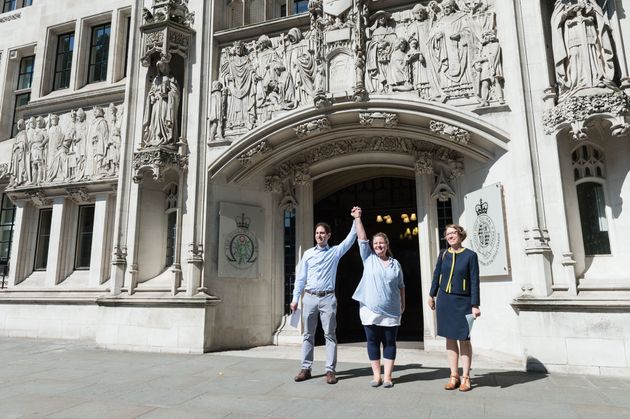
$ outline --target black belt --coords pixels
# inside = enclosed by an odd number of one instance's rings
[[[319,297],[323,297],[327,295],[335,293],[334,292],[334,290],[321,291],[317,291],[305,290],[306,293]]]

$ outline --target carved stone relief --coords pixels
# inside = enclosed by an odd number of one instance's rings
[[[272,151],[272,147],[265,141],[262,141],[246,151],[239,156],[239,160],[243,166],[248,166],[255,157],[259,154],[264,154]]]
[[[441,202],[445,202],[451,199],[455,198],[456,194],[444,175],[444,171],[442,169],[436,179],[431,196]]]
[[[8,172],[10,177],[9,188],[28,187],[35,185],[43,186],[62,183],[72,183],[116,178],[118,171],[120,155],[120,116],[123,106],[111,104],[106,110],[98,106],[87,112],[80,108],[60,115],[50,114],[46,117],[30,117],[27,122],[20,118],[17,123],[18,132],[14,138]]]
[[[363,112],[359,114],[359,121],[362,126],[371,127],[376,127],[393,128],[398,126],[398,114],[394,113],[376,112]]]
[[[326,117],[322,117],[297,126],[295,129],[296,135],[299,137],[303,137],[308,136],[315,133],[327,131],[327,130],[331,129],[331,125],[330,120]]]
[[[88,193],[87,188],[77,187],[72,188],[66,188],[67,197],[73,201],[78,204],[82,204],[93,201],[92,197]]]
[[[389,95],[404,95],[407,100],[420,99],[447,102],[454,105],[470,105],[485,106],[504,103],[501,47],[497,38],[493,0],[475,1],[422,1],[411,8],[390,13],[383,10],[370,10],[371,4],[367,0],[345,1],[309,1],[310,29],[304,33],[298,27],[274,37],[263,35],[252,41],[239,40],[220,50],[219,77],[212,85],[210,112],[211,130],[210,143],[218,137],[233,141],[247,132],[286,111],[303,106],[326,107],[336,98],[367,100],[370,94]]]
[[[445,136],[452,141],[459,144],[466,145],[470,142],[470,133],[463,129],[438,121],[432,120],[429,125],[429,129],[433,132]]]

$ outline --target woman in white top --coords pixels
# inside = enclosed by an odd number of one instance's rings
[[[373,238],[372,248],[370,248],[365,229],[359,217],[355,223],[360,251],[364,267],[363,276],[352,298],[360,303],[360,317],[366,333],[368,354],[373,372],[373,380],[369,383],[373,387],[377,387],[383,384],[387,389],[393,386],[392,375],[396,353],[396,337],[398,328],[405,305],[405,288],[402,269],[398,261],[393,258],[389,246],[389,239],[385,233],[376,233]],[[381,343],[383,348],[384,380],[381,379]]]

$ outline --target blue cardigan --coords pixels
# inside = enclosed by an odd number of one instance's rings
[[[384,266],[378,257],[371,248],[368,240],[358,240],[360,252],[363,261],[364,269],[361,280],[352,298],[361,303],[375,313],[391,317],[397,318],[401,316],[401,310],[400,289],[405,287],[403,277],[403,273],[400,265],[397,260],[390,258],[388,266]]]
[[[430,291],[430,296],[435,297],[440,289],[446,293],[471,296],[471,305],[476,306],[480,305],[479,278],[479,267],[477,254],[473,251],[466,248],[462,248],[456,252],[450,248],[446,251],[441,251],[437,261],[433,276],[432,285]]]

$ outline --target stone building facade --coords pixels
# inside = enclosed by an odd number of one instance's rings
[[[630,375],[630,277],[624,264],[630,253],[622,234],[630,231],[630,212],[624,210],[630,164],[629,69],[624,44],[630,28],[621,0],[442,0],[426,1],[378,0],[119,0],[87,3],[18,0],[5,2],[0,19],[0,144],[0,335],[93,340],[105,348],[178,352],[199,352],[299,341],[299,331],[285,322],[296,263],[305,249],[313,245],[313,224],[321,219],[333,225],[333,240],[344,238],[352,205],[362,205],[368,233],[386,231],[405,272],[407,303],[400,339],[419,342],[425,350],[441,350],[433,313],[425,304],[445,224],[462,223],[471,233],[466,245],[477,251],[482,262],[482,316],[472,334],[477,353],[520,360],[530,368],[569,372]],[[349,299],[360,277],[359,257],[351,252],[341,262],[337,287],[340,341],[361,340],[357,306]]]

